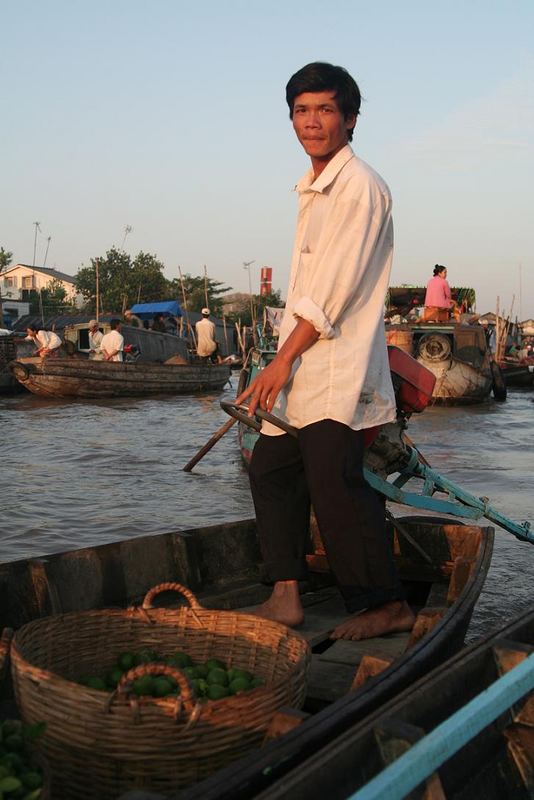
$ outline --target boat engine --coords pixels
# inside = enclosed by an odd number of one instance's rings
[[[407,462],[410,452],[404,438],[407,422],[412,413],[419,413],[426,408],[431,399],[436,377],[433,373],[409,354],[397,347],[388,346],[388,354],[397,407],[397,420],[369,431],[370,439],[366,452],[364,463],[366,468],[384,478],[402,469]]]

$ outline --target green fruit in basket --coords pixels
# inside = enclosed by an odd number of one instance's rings
[[[252,689],[260,687],[265,685],[265,681],[263,678],[259,677],[254,677],[250,683],[250,688]]]
[[[130,652],[124,652],[119,655],[117,663],[119,668],[125,672],[131,670],[135,665],[135,654]]]
[[[39,800],[40,797],[41,799],[42,794],[42,790],[41,788],[37,788],[29,793],[22,796],[20,800]]]
[[[24,747],[24,743],[23,738],[20,733],[13,733],[4,737],[3,744],[6,750],[11,751],[21,751]]]
[[[23,760],[19,754],[15,752],[11,752],[6,754],[0,758],[0,764],[7,767],[9,770],[17,772],[24,768],[24,764]]]
[[[97,690],[103,691],[107,691],[108,689],[104,680],[97,676],[91,676],[86,679],[85,684],[90,688]]]
[[[208,688],[208,683],[202,678],[196,678],[191,681],[191,685],[196,696],[201,697],[206,696]]]
[[[166,659],[166,663],[181,669],[185,667],[189,667],[193,666],[193,662],[190,656],[182,651],[177,651]]]
[[[207,678],[207,681],[209,685],[215,684],[223,686],[228,686],[228,678],[227,674],[225,670],[220,668],[214,668],[209,671]]]
[[[249,682],[253,680],[254,676],[252,673],[246,670],[238,668],[233,668],[233,680],[238,678],[243,679]]]
[[[197,677],[202,679],[206,679],[210,669],[206,664],[198,664],[200,665],[196,665],[195,670],[196,668]]]
[[[119,667],[116,667],[106,674],[106,683],[108,687],[113,688],[117,687],[118,684],[122,677],[124,673]]]
[[[193,666],[186,666],[182,668],[183,673],[190,679],[196,679],[198,676],[197,672],[197,668]]]
[[[23,786],[20,780],[14,776],[8,776],[1,779],[0,782],[0,792],[6,794],[10,794],[18,790]]]
[[[22,727],[22,723],[18,720],[6,719],[1,725],[2,731],[4,736],[13,733],[19,733]]]
[[[134,680],[133,685],[133,689],[136,694],[140,696],[152,695],[154,686],[154,679],[149,675],[144,675]]]
[[[229,696],[230,694],[228,687],[215,683],[208,685],[207,694],[208,699],[213,700],[217,700],[225,698]]]
[[[164,697],[172,693],[174,687],[171,683],[167,678],[162,676],[163,677],[156,677],[153,682],[153,696],[158,697]]]
[[[34,771],[20,773],[19,777],[25,787],[30,790],[34,790],[42,787],[43,782],[43,778],[40,772]]]
[[[222,669],[226,671],[227,665],[219,659],[213,658],[209,659],[205,662],[205,666],[211,671],[213,669]]]
[[[145,648],[136,653],[134,658],[136,666],[160,661],[158,654],[153,649]]]
[[[237,677],[230,683],[229,688],[232,695],[238,694],[242,692],[247,691],[251,688],[250,682],[242,678]]]

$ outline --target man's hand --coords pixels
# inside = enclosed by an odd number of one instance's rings
[[[240,396],[236,398],[236,404],[240,404],[250,397],[249,410],[248,412],[249,416],[253,416],[258,406],[269,413],[272,410],[279,392],[289,380],[291,373],[291,363],[277,355],[271,363],[257,375],[255,379],[251,384]]]
[[[249,416],[253,416],[257,406],[270,413],[280,391],[290,379],[293,362],[318,340],[319,334],[307,320],[299,318],[295,327],[273,360],[265,369],[261,371],[252,383],[236,400],[237,405],[241,403],[247,398],[251,397],[249,408]]]

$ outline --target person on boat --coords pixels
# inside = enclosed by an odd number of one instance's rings
[[[30,325],[26,327],[27,333],[26,339],[34,342],[38,348],[36,354],[42,358],[49,357],[59,357],[62,343],[61,339],[54,331],[47,331],[36,325]]]
[[[159,312],[154,315],[154,316],[151,328],[152,331],[166,333],[167,329],[165,324],[164,317],[163,313]]]
[[[300,625],[304,616],[297,583],[306,577],[306,550],[309,538],[310,501],[316,515],[329,562],[350,616],[331,633],[333,639],[360,639],[412,628],[414,620],[395,569],[386,532],[384,506],[363,477],[365,430],[396,420],[396,405],[389,367],[382,316],[392,262],[393,240],[390,191],[380,176],[354,153],[350,146],[362,98],[357,84],[344,68],[318,62],[307,65],[291,77],[285,91],[295,134],[311,160],[311,168],[298,184],[299,210],[287,300],[276,356],[237,399],[238,404],[248,399],[251,417],[259,406],[298,429],[298,439],[265,421],[250,463],[250,479],[267,582],[273,584],[272,595],[255,613],[288,625]]]
[[[113,318],[110,322],[110,326],[111,330],[103,336],[100,347],[105,361],[110,361],[123,362],[124,338],[121,333],[121,321],[117,318]]]
[[[219,355],[219,348],[215,336],[215,324],[209,319],[211,311],[206,307],[201,310],[202,317],[195,325],[195,329],[197,341],[197,355],[202,358],[206,358],[215,363],[220,363],[221,359]]]
[[[430,321],[445,322],[449,320],[453,309],[453,302],[451,296],[451,291],[447,279],[447,267],[436,264],[433,271],[433,276],[427,283],[424,305],[423,315],[421,321]]]
[[[104,335],[100,329],[98,321],[93,319],[88,322],[88,335],[90,351],[89,358],[93,360],[102,360],[103,358],[101,347],[102,340]]]
[[[124,320],[125,324],[134,327],[138,328],[142,328],[143,324],[142,320],[129,309],[124,311]]]

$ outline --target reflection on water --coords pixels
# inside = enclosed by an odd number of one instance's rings
[[[247,478],[240,461],[235,430],[231,429],[189,474],[181,469],[227,419],[218,400],[234,398],[238,375],[233,375],[234,388],[218,395],[72,401],[68,400],[46,400],[27,394],[0,398],[0,418],[2,434],[2,513],[0,519],[0,562],[131,537],[254,516]],[[532,476],[534,393],[516,390],[503,405],[492,402],[470,408],[432,408],[411,420],[409,433],[435,469],[474,494],[488,496],[499,511],[519,521],[534,520],[534,496]],[[534,548],[497,528],[495,552],[490,574],[473,621],[469,637],[478,637],[529,604],[534,575]]]

